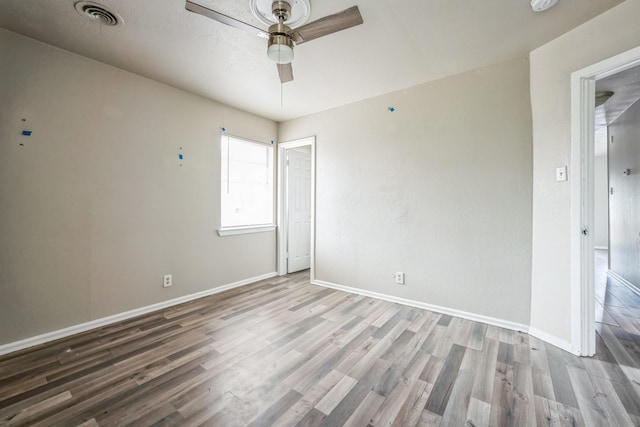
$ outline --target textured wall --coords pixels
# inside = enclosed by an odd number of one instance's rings
[[[525,59],[517,59],[280,124],[279,139],[285,141],[316,134],[317,175],[316,232],[316,277],[320,280],[525,324],[529,322],[531,237],[531,119],[529,95],[529,65]],[[395,285],[392,275],[396,271],[406,272],[406,286]],[[397,109],[392,113],[387,110],[390,105]]]
[[[224,125],[231,133],[262,141],[275,140],[277,125],[271,122],[0,29],[0,97],[0,338],[2,344],[275,271],[275,232],[219,238],[216,233],[220,215],[219,127]],[[173,274],[174,287],[162,289],[162,275]],[[186,158],[180,167],[177,159],[180,146]],[[23,128],[34,131],[29,138],[21,135]]]

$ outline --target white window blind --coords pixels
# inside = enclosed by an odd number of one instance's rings
[[[273,147],[269,145],[245,140],[233,136],[221,135],[221,228],[273,225],[274,190],[273,181]]]

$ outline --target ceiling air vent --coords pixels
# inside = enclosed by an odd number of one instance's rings
[[[122,20],[118,15],[108,10],[102,5],[88,1],[79,1],[74,5],[77,12],[91,21],[100,23],[101,25],[114,26],[121,24]]]

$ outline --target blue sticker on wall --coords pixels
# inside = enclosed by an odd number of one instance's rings
[[[27,130],[23,130],[22,133],[23,136],[31,136],[32,132],[33,131]]]

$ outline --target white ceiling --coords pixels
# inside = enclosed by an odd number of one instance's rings
[[[640,66],[636,66],[596,81],[596,94],[600,92],[610,92],[614,94],[602,105],[596,108],[596,116],[595,121],[596,127],[606,126],[611,124],[640,98]]]
[[[296,47],[293,65],[295,80],[281,87],[275,65],[267,59],[265,40],[186,11],[184,0],[97,0],[123,18],[124,26],[105,27],[89,21],[78,14],[73,7],[75,0],[0,0],[0,26],[7,29],[202,96],[278,121],[282,121],[353,102],[520,56],[616,5],[623,0],[560,0],[556,6],[543,13],[533,13],[527,0],[399,0],[395,1],[367,0],[311,0],[311,21],[358,4],[365,24]],[[250,13],[248,0],[197,0],[198,3],[259,27],[264,28]]]
[[[607,126],[613,123],[619,116],[640,99],[640,66],[636,66],[596,81],[596,93],[603,92],[611,92],[614,94],[602,105],[595,108],[595,124],[596,128],[595,139],[595,156],[607,155]]]

